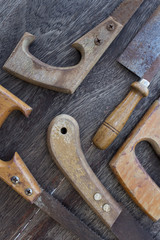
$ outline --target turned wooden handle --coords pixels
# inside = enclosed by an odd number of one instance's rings
[[[93,139],[93,142],[98,148],[103,150],[107,148],[114,140],[118,135],[126,123],[136,106],[142,98],[148,96],[149,90],[148,92],[148,88],[139,82],[134,82],[131,86],[131,90],[124,100],[118,105],[115,109],[105,120],[96,133]]]
[[[158,155],[160,156],[160,98],[159,100],[154,102],[154,103],[130,135],[126,141],[118,151],[111,161],[110,165],[113,171],[122,185],[133,199],[140,207],[145,213],[155,221],[160,220],[160,188],[159,188],[141,165],[135,154],[135,149],[137,144],[142,141],[148,141],[153,147]]]
[[[81,149],[79,134],[79,127],[76,121],[71,117],[67,115],[59,115],[51,122],[48,131],[48,138],[47,136],[49,150],[51,155],[58,166],[62,170],[64,174],[79,193],[88,204],[107,226],[111,227],[119,215],[121,211],[121,207],[119,205],[105,188],[93,172],[87,162]]]
[[[14,110],[19,110],[27,117],[28,117],[32,110],[32,108],[26,104],[10,92],[0,85],[0,127],[1,127],[3,123],[10,113]]]
[[[15,153],[13,158],[12,159],[12,160],[6,162],[1,160],[0,161],[0,178],[10,186],[18,193],[24,198],[32,203],[33,202],[37,199],[41,192],[41,190],[38,184],[23,161],[18,154],[19,153]]]

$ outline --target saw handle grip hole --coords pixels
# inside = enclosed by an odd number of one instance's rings
[[[141,164],[145,170],[157,185],[160,186],[160,173],[159,175],[160,169],[160,159],[158,151],[157,154],[155,150],[157,148],[156,146],[152,146],[148,141],[141,141],[136,145],[135,152],[136,156]],[[153,144],[154,145],[157,143]]]
[[[61,132],[62,134],[66,134],[67,132],[67,128],[63,127],[62,129],[61,127]]]

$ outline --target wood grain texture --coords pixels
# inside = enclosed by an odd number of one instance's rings
[[[38,59],[33,56],[29,51],[29,47],[31,43],[35,40],[35,36],[31,34],[26,32],[22,37],[8,59],[2,68],[7,71],[13,75],[21,79],[36,85],[60,92],[72,94],[82,82],[88,73],[93,67],[117,36],[123,27],[120,23],[116,22],[112,17],[109,17],[101,23],[72,44],[72,48],[73,47],[78,50],[81,54],[81,58],[78,64],[70,67],[55,67],[44,63]],[[108,30],[107,26],[112,23],[115,27],[112,31]]]
[[[29,116],[32,110],[32,108],[26,104],[10,92],[6,89],[4,87],[0,86],[0,128],[10,113],[15,110],[19,110],[27,117]]]
[[[93,172],[87,162],[81,148],[79,133],[79,128],[78,124],[75,119],[70,116],[65,114],[61,114],[52,120],[49,126],[47,137],[47,140],[50,154],[55,162],[69,180],[74,187],[97,215],[100,217],[104,224],[111,228],[114,223],[120,214],[122,210],[120,206],[105,188]],[[108,208],[108,211],[104,211],[105,204]],[[94,196],[98,194],[98,199]]]
[[[147,97],[149,93],[148,88],[139,82],[135,82],[131,84],[131,90],[121,103],[116,107],[113,111],[105,120],[97,131],[94,137],[93,138],[93,143],[94,143],[96,147],[103,150],[110,146],[115,139],[123,128],[129,118],[137,105],[139,102],[143,97]]]
[[[121,183],[128,193],[133,199],[140,207],[147,214],[155,221],[158,221],[160,218],[160,189],[144,169],[140,163],[136,155],[135,150],[138,143],[146,140],[148,142],[152,145],[156,152],[159,157],[160,155],[160,100],[154,101],[154,103],[142,119],[138,124],[127,140],[118,151],[111,161],[110,165],[113,171]]]
[[[124,205],[144,228],[148,229],[155,240],[160,240],[160,222],[153,223],[133,202],[127,195],[113,174],[108,164],[129,133],[133,129],[154,100],[158,98],[160,84],[158,75],[151,84],[149,97],[139,103],[123,130],[114,143],[106,151],[100,151],[93,146],[92,137],[104,118],[120,103],[129,90],[131,83],[138,80],[136,76],[117,63],[116,59],[134,36],[151,13],[160,2],[159,0],[146,0],[136,14],[109,48],[104,54],[73,95],[67,95],[55,92],[32,85],[16,78],[3,71],[2,67],[10,55],[20,38],[27,31],[38,37],[29,50],[35,57],[48,64],[56,66],[71,66],[79,62],[79,52],[69,47],[72,43],[105,19],[122,0],[100,0],[89,1],[66,0],[52,1],[30,0],[0,0],[0,19],[1,32],[0,50],[1,54],[0,65],[0,74],[1,84],[14,94],[33,108],[31,116],[28,120],[19,112],[13,112],[6,120],[0,130],[0,159],[9,160],[13,157],[14,152],[18,152],[37,181],[42,187],[62,201],[68,208],[107,240],[116,240],[113,235],[100,221],[80,197],[54,164],[48,151],[46,141],[46,134],[50,121],[57,115],[65,113],[74,117],[80,125],[82,149],[89,164],[100,180],[116,200]],[[0,181],[1,194],[0,199],[0,239],[5,240],[77,240],[77,238],[69,233],[39,210],[28,203],[2,181]],[[156,168],[152,166],[153,157],[152,152],[143,146],[139,149],[139,154],[142,158],[144,167],[155,178],[156,184],[160,184],[158,169],[159,163]]]
[[[2,160],[0,160],[0,178],[10,186],[24,198],[28,201],[32,203],[38,198],[41,193],[41,190],[38,184],[21,158],[18,153],[15,153],[12,159],[11,160],[6,162]],[[27,189],[31,189],[32,193],[27,195],[26,192]],[[14,178],[16,178],[15,182],[14,179]]]

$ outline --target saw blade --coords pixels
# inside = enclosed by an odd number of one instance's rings
[[[125,25],[131,17],[136,11],[139,7],[143,1],[144,0],[124,0],[113,12],[111,15],[116,21],[123,25]]]
[[[145,231],[133,217],[124,209],[123,209],[121,213],[113,225],[111,229],[113,233],[117,236],[119,240],[127,240],[125,239],[134,240],[153,240],[153,239],[149,234],[149,233]]]
[[[80,240],[103,240],[98,234],[93,231],[84,223],[77,217],[71,212],[58,200],[43,190],[41,194],[35,202],[34,200],[34,204],[40,208],[43,211],[48,214],[48,215],[59,223],[67,229],[72,232],[78,236]]]
[[[160,5],[156,10],[151,16],[147,22],[138,33],[135,37],[129,44],[125,50],[120,56],[117,61],[121,63],[121,64],[141,78],[144,78],[150,82],[159,70],[160,54]]]

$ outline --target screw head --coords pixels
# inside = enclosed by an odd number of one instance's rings
[[[94,39],[95,46],[96,45],[100,46],[102,44],[102,40],[97,37]]]
[[[19,177],[15,176],[11,177],[11,182],[14,184],[18,184],[19,182]]]
[[[102,207],[105,212],[110,212],[111,208],[109,204],[104,204],[103,207]]]
[[[102,197],[100,193],[95,193],[94,196],[94,200],[99,201],[103,198]]]
[[[28,188],[25,190],[25,194],[28,196],[31,196],[33,192],[34,191],[30,188]]]
[[[111,21],[110,20],[107,24],[107,30],[110,31],[114,31],[115,29],[115,23]]]

